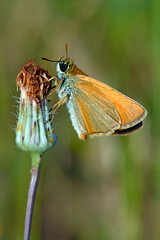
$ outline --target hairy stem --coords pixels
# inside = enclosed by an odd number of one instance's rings
[[[28,194],[27,204],[26,211],[25,223],[24,234],[24,240],[29,240],[30,238],[31,227],[33,211],[36,194],[39,180],[41,167],[41,155],[39,154],[32,154],[32,161],[31,176],[29,189]]]

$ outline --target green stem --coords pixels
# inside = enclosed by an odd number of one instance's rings
[[[31,176],[29,189],[28,194],[27,204],[26,211],[25,223],[24,234],[24,240],[28,240],[30,239],[31,225],[32,221],[32,217],[34,205],[37,189],[40,175],[41,165],[41,155],[39,154],[32,154],[31,157],[32,157],[32,161]]]

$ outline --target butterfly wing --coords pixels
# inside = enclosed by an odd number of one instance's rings
[[[112,103],[103,92],[101,92],[98,88],[86,81],[84,81],[75,76],[70,79],[72,81],[74,88],[73,86],[72,94],[69,101],[67,105],[71,118],[72,123],[80,138],[86,140],[87,135],[90,135],[92,137],[96,135],[109,135],[115,132],[116,129],[119,129],[120,125],[120,118],[118,113],[116,109]]]
[[[94,79],[90,77],[84,75],[75,76],[80,79],[81,79],[81,81],[87,82],[94,86],[95,87],[107,97],[115,107],[118,113],[121,120],[120,130],[128,129],[132,130],[132,127],[134,131],[134,126],[138,125],[139,127],[143,124],[140,124],[142,120],[146,117],[147,113],[147,112],[143,106],[142,106],[134,100],[128,97],[114,89],[105,84]],[[122,135],[124,133],[125,135],[125,131],[122,131]]]

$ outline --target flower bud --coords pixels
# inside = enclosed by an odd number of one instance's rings
[[[49,73],[33,62],[35,61],[29,61],[26,65],[21,67],[21,71],[17,77],[17,85],[20,89],[21,93],[20,98],[19,112],[16,133],[16,142],[17,146],[23,150],[28,151],[32,153],[38,153],[42,154],[50,148],[54,146],[56,142],[56,137],[53,130],[52,123],[50,115],[48,102],[47,97],[51,89],[51,82],[47,81],[50,77]]]

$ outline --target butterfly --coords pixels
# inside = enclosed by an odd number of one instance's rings
[[[72,124],[80,139],[87,140],[88,134],[91,138],[95,136],[112,135],[125,135],[129,134],[142,127],[143,124],[142,121],[146,116],[147,112],[144,107],[134,100],[128,97],[109,86],[88,76],[87,74],[77,67],[74,63],[68,56],[67,48],[67,44],[65,45],[66,53],[66,57],[62,57],[57,61],[50,60],[46,58],[41,59],[56,62],[56,68],[57,76],[55,80],[55,88],[58,94],[60,101],[55,104],[52,108],[55,112],[65,101],[69,113]]]

